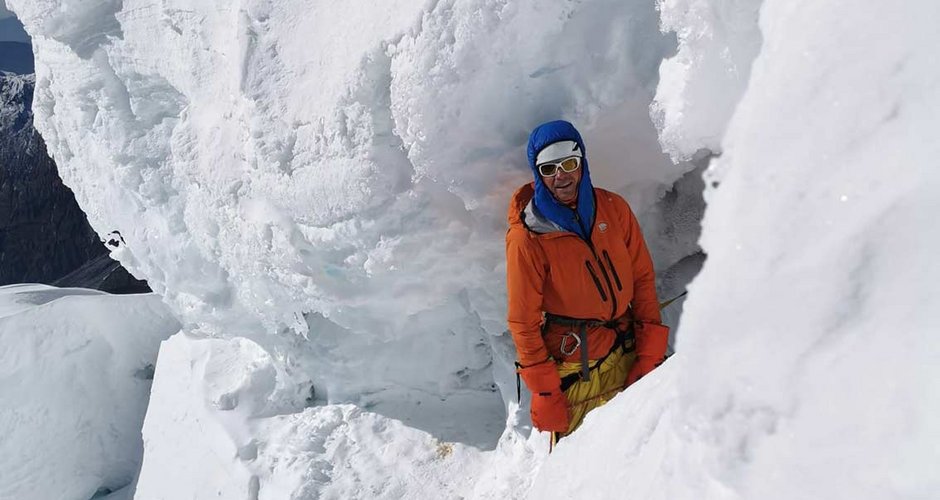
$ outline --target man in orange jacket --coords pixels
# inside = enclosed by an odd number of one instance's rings
[[[620,195],[592,186],[582,138],[573,125],[562,120],[542,124],[531,133],[526,152],[536,180],[517,189],[510,203],[508,214],[510,226],[506,238],[508,305],[508,322],[518,354],[519,373],[532,394],[531,413],[534,426],[559,438],[574,431],[588,411],[602,404],[647,373],[664,359],[669,329],[661,324],[653,265],[637,221],[628,204]]]

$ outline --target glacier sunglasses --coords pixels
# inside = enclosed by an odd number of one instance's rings
[[[573,172],[579,169],[581,165],[581,157],[575,156],[570,157],[555,161],[543,163],[538,165],[538,172],[544,177],[552,177],[558,174],[559,169],[567,173]]]

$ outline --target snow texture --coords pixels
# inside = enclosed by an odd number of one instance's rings
[[[660,141],[673,160],[691,159],[700,149],[717,153],[721,151],[721,141],[737,104],[748,84],[752,63],[761,48],[762,35],[757,23],[758,12],[764,0],[725,0],[708,2],[699,0],[659,0],[658,7],[661,13],[662,30],[676,32],[679,43],[677,54],[663,62],[660,68],[661,78],[651,110],[659,131]]]
[[[295,413],[274,415],[265,413],[265,397],[273,390],[276,374],[270,355],[248,340],[199,339],[180,333],[162,348],[154,388],[154,395],[177,394],[172,404],[152,405],[143,428],[144,438],[148,444],[137,492],[137,500],[172,498],[252,498],[272,500],[290,498],[500,498],[519,495],[519,487],[528,485],[524,477],[537,456],[523,442],[483,455],[477,447],[441,440],[404,422],[349,404],[321,405]],[[457,401],[458,407],[474,412],[474,404]],[[479,480],[488,475],[499,480],[489,483]]]
[[[146,409],[159,344],[180,328],[157,295],[113,296],[92,290],[55,288],[43,285],[12,285],[0,287],[0,427],[3,431],[0,448],[0,499],[86,499],[127,488],[135,479],[144,452],[140,432]]]
[[[938,240],[930,220],[940,206],[938,170],[926,167],[940,155],[934,132],[938,126],[940,68],[935,52],[940,5],[929,1],[895,4],[869,3],[862,9],[837,3],[767,0],[760,10],[761,49],[721,143],[722,156],[711,163],[702,244],[709,259],[691,287],[677,347],[680,353],[658,372],[588,418],[584,431],[559,447],[542,470],[531,497],[616,497],[612,484],[624,484],[623,495],[639,498],[792,499],[829,498],[934,499],[940,487],[936,466],[940,461],[940,389],[935,375],[940,357],[940,342],[934,333],[940,317],[939,272],[935,257]],[[754,26],[738,26],[741,17],[685,26],[685,30],[756,33]],[[577,483],[561,479],[563,470],[581,469]],[[594,464],[617,464],[616,471],[607,466],[585,467],[585,456]]]

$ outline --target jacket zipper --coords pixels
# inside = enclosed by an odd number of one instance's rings
[[[590,261],[585,260],[585,264],[593,280],[595,285],[601,296],[603,302],[607,302],[607,297],[602,285],[593,268]]]
[[[577,223],[584,233],[588,235],[588,239],[584,240],[591,252],[595,260],[600,267],[610,292],[612,307],[610,318],[612,320],[616,318],[617,304],[616,293],[610,280],[609,276],[603,263],[599,257],[593,244],[590,238],[590,234],[583,225],[577,211],[574,211],[574,216]],[[592,276],[595,280],[595,284],[599,286],[599,281],[592,271]],[[589,271],[591,267],[588,262]],[[602,291],[602,297],[605,295]]]
[[[612,273],[617,286],[618,291],[622,291],[622,285],[618,275],[610,257],[606,249],[605,251],[604,249],[603,254]]]

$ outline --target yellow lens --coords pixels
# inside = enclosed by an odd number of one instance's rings
[[[576,157],[572,157],[564,160],[560,164],[560,168],[566,172],[570,173],[578,169],[580,165],[580,158]]]
[[[557,173],[558,163],[545,163],[538,166],[539,171],[542,176],[549,177],[553,176]]]

